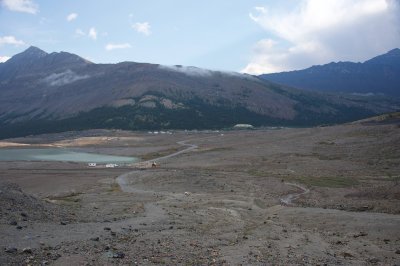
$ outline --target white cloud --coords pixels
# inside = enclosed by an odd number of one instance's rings
[[[0,63],[4,63],[5,62],[12,57],[6,56],[0,56]]]
[[[68,22],[72,21],[76,19],[77,19],[78,15],[77,13],[72,13],[70,14],[66,17],[66,18]]]
[[[79,28],[75,30],[75,34],[78,36],[86,36],[86,33],[81,29]]]
[[[105,48],[108,52],[109,51],[117,49],[125,49],[133,47],[128,43],[116,44],[110,43],[105,46]]]
[[[36,14],[39,10],[39,9],[38,5],[31,0],[2,0],[1,2],[3,6],[4,6],[10,10],[12,11],[23,12],[32,14]]]
[[[86,79],[90,77],[89,75],[79,75],[69,69],[61,73],[54,73],[43,79],[42,81],[50,85],[51,86],[60,86],[72,83],[79,80]]]
[[[255,81],[259,80],[250,75],[236,72],[226,71],[212,70],[201,68],[191,66],[173,65],[158,65],[159,70],[160,69],[165,70],[182,73],[186,75],[191,76],[198,77],[196,76],[205,77],[209,77],[213,75],[222,75],[240,78],[253,79]]]
[[[255,10],[261,13],[266,14],[267,13],[267,9],[264,7],[256,6],[258,7],[254,7]]]
[[[149,23],[147,22],[139,23],[141,22],[137,22],[132,25],[132,28],[136,30],[137,32],[145,35],[148,36],[151,34],[151,27]]]
[[[41,17],[39,23],[42,25],[44,25],[52,23],[52,20],[45,17]]]
[[[257,74],[304,68],[312,65],[341,60],[362,61],[396,47],[400,44],[400,0],[303,0],[291,10],[281,11],[257,7],[249,15],[251,19],[265,29],[269,34],[275,36],[266,40],[262,40],[255,44],[253,50],[254,55],[246,67],[242,71],[248,73]]]
[[[7,44],[11,45],[20,46],[18,45],[23,45],[26,43],[22,42],[24,41],[18,40],[13,36],[3,36],[5,37],[0,37],[0,46]]]
[[[88,37],[94,40],[98,39],[97,38],[97,32],[95,28],[93,27],[89,29]]]
[[[191,76],[202,76],[207,77],[212,75],[214,73],[210,70],[204,69],[191,66],[175,66],[159,65],[158,67],[161,69],[166,70],[184,73],[185,74]]]
[[[81,29],[82,28],[77,28],[75,31],[75,37],[77,38],[82,37],[86,37],[90,38],[94,40],[97,40],[98,34],[99,34],[95,28],[93,27],[91,27],[87,32]],[[101,36],[107,36],[108,34],[107,32],[103,32],[102,31]]]

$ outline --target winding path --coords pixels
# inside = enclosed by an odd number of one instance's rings
[[[176,143],[182,146],[187,146],[187,148],[176,152],[165,156],[159,157],[158,158],[146,161],[143,163],[152,162],[157,162],[161,160],[167,159],[178,155],[189,151],[194,149],[198,148],[198,146],[194,144],[185,143],[188,141],[180,141]]]
[[[184,149],[165,156],[160,157],[153,159],[141,162],[141,164],[146,163],[158,162],[181,154],[192,150],[198,148],[198,145],[194,144],[186,143],[190,140],[180,141],[176,143],[182,146],[188,147]],[[302,186],[294,183],[284,183],[287,185],[295,187],[300,189],[303,191],[300,193],[293,193],[286,195],[280,199],[281,205],[286,206],[290,205],[293,201],[297,199],[301,196],[310,192],[308,188]],[[123,192],[144,192],[141,190],[136,189],[129,185],[127,178],[133,174],[137,172],[137,169],[132,171],[128,172],[117,177],[116,180],[118,184]]]
[[[141,164],[146,163],[158,162],[181,154],[192,150],[198,148],[198,146],[194,144],[185,143],[189,140],[185,140],[187,141],[180,141],[176,143],[182,146],[188,147],[184,149],[168,155],[149,160],[140,162]],[[137,170],[133,170],[133,171],[128,172],[117,177],[116,180],[118,184],[123,192],[138,192],[138,190],[129,185],[127,178],[131,175],[137,172]]]

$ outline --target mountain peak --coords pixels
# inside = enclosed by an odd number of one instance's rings
[[[390,54],[399,56],[400,54],[400,49],[398,48],[396,48],[391,50],[386,54]]]
[[[365,63],[370,64],[375,64],[394,65],[399,65],[400,59],[400,49],[398,48],[394,48],[396,49],[393,49],[384,54],[377,56],[365,62]]]
[[[39,48],[34,46],[31,46],[22,53],[36,54],[47,55],[47,53]]]
[[[21,53],[15,56],[23,56],[25,59],[26,57],[33,58],[40,58],[46,56],[47,54],[46,52],[34,46],[30,46],[30,47]]]
[[[13,56],[13,57],[6,62],[8,65],[15,64],[19,64],[25,62],[32,62],[41,58],[43,58],[48,55],[47,53],[37,47],[31,46],[29,48],[22,52]]]
[[[5,62],[0,73],[0,78],[10,78],[27,73],[32,73],[36,71],[41,71],[45,70],[49,72],[53,72],[57,70],[62,71],[66,69],[71,69],[79,67],[85,66],[92,63],[74,54],[66,53],[67,52],[51,53],[49,54],[39,48],[31,46],[24,51],[20,53],[15,55],[11,58]]]
[[[30,46],[29,48],[24,51],[20,53],[15,55],[9,60],[7,62],[20,64],[23,65],[36,64],[41,63],[38,61],[43,61],[46,65],[63,64],[71,64],[75,66],[81,64],[90,64],[91,62],[87,60],[82,58],[77,55],[65,52],[59,52],[47,53],[39,48],[34,46]]]
[[[270,81],[285,85],[304,89],[320,91],[342,92],[349,93],[357,93],[363,95],[368,95],[372,94],[381,95],[383,94],[392,97],[400,98],[400,93],[398,84],[400,83],[400,49],[396,48],[375,57],[362,63],[345,62],[331,63],[319,66],[314,66],[308,69],[289,72],[262,75],[261,77]]]

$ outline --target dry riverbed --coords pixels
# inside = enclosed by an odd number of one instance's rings
[[[65,162],[0,162],[0,265],[247,265],[400,265],[400,138],[399,124],[356,124],[320,128],[211,132],[174,132],[170,134],[156,134],[99,130],[46,135],[2,141],[3,148],[9,143],[14,147],[67,147],[89,152],[140,157],[148,161],[120,168],[89,168],[85,164]],[[169,157],[164,157],[185,149],[189,150]],[[157,168],[149,167],[152,161],[157,161]]]

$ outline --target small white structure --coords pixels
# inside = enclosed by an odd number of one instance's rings
[[[237,124],[232,128],[237,129],[253,129],[254,127],[252,125],[248,124]]]
[[[114,168],[119,166],[117,164],[109,163],[110,164],[106,164],[106,168]]]
[[[95,167],[98,165],[95,163],[88,163],[88,166],[91,167]]]

